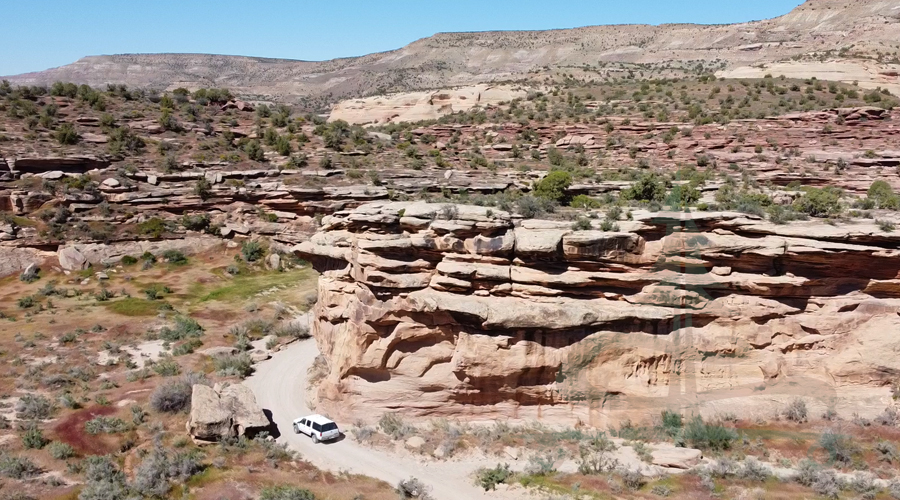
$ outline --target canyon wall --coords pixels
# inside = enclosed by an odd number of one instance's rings
[[[312,328],[328,369],[315,394],[321,411],[371,421],[394,409],[416,417],[535,418],[557,423],[603,426],[627,419],[642,420],[667,408],[710,415],[732,413],[744,418],[773,416],[793,397],[804,397],[813,412],[833,409],[845,416],[879,414],[891,401],[890,386],[900,372],[900,278],[900,234],[881,232],[872,221],[834,226],[816,220],[777,226],[739,213],[652,213],[637,211],[613,232],[571,229],[572,222],[525,220],[485,207],[404,202],[376,202],[326,217],[318,233],[293,249],[322,272]]]

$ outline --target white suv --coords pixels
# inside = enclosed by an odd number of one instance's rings
[[[305,434],[311,437],[314,443],[336,439],[340,436],[340,432],[336,423],[329,419],[321,415],[316,414],[293,420],[293,429],[296,434]]]

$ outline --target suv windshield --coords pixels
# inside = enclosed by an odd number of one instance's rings
[[[327,423],[322,425],[322,432],[334,430],[338,429],[336,424],[332,422],[333,423]]]

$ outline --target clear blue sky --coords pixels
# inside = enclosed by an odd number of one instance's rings
[[[313,60],[359,55],[398,48],[417,39],[446,31],[527,30],[562,28],[604,24],[639,23],[653,24],[687,22],[708,24],[740,22],[776,17],[799,5],[803,0],[500,0],[331,0],[325,1],[291,0],[3,0],[0,33],[0,75],[18,74],[68,64],[86,55],[171,52],[228,54]]]

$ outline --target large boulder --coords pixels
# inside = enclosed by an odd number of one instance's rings
[[[210,442],[248,434],[268,428],[269,420],[257,403],[252,391],[246,386],[239,384],[223,386],[217,383],[215,387],[197,384],[193,387],[190,417],[186,425],[189,434],[196,440]]]
[[[60,266],[62,269],[70,271],[77,270],[84,270],[89,266],[86,258],[80,251],[73,247],[60,247],[57,253]]]
[[[250,389],[246,386],[242,384],[236,384],[234,385],[229,385],[221,390],[219,394],[222,404],[232,414],[232,421],[237,435],[243,435],[248,431],[260,430],[268,427],[269,423],[268,419],[257,403],[255,397]]]
[[[516,255],[524,258],[543,259],[554,259],[560,254],[562,237],[571,231],[566,230],[552,229],[532,229],[516,228],[514,232],[515,236],[515,245]]]
[[[688,448],[666,447],[652,450],[652,464],[663,467],[682,469],[689,469],[697,465],[703,457],[701,450]]]
[[[213,388],[201,384],[193,385],[190,416],[187,426],[188,433],[197,440],[214,441],[235,436],[233,425],[233,413],[223,403],[219,395]]]

